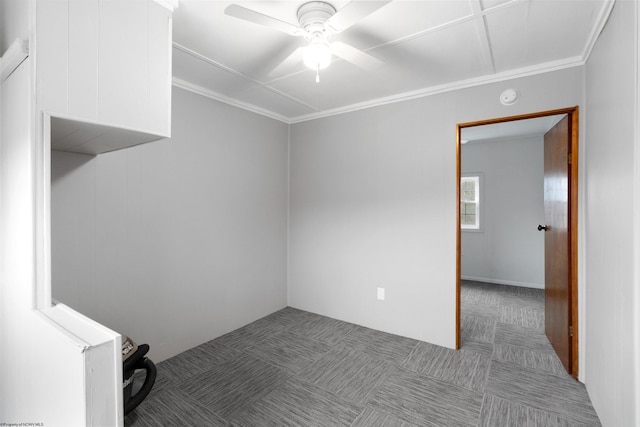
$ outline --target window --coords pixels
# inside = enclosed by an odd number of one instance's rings
[[[462,229],[473,230],[480,230],[480,175],[470,175],[461,177],[460,190],[460,223]]]

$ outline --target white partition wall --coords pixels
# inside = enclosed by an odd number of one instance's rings
[[[68,13],[67,2],[4,0],[0,5],[0,51],[4,56],[10,43],[17,38],[28,46],[28,58],[14,69],[2,71],[0,138],[0,278],[0,422],[15,425],[88,426],[109,426],[122,425],[122,371],[120,335],[98,324],[63,305],[52,305],[50,287],[49,169],[50,153],[49,113],[55,113],[59,101],[64,103],[68,97],[56,98],[61,87],[47,78],[54,75],[63,82],[68,82],[67,68],[61,74],[52,68],[38,68],[60,53],[57,46],[46,45],[57,40],[45,31],[49,23],[59,24],[53,13],[39,20],[44,11]],[[155,112],[151,107],[135,117],[143,118],[135,123],[154,121],[152,128],[168,133],[170,74],[170,21],[165,7],[145,0],[145,13],[133,15],[151,24],[162,18],[162,23],[148,32],[155,38],[160,32],[166,50],[156,53],[165,58],[165,62],[149,58],[164,70],[165,95],[163,112]],[[55,33],[67,34],[63,24]],[[114,53],[112,44],[102,53]],[[121,113],[117,106],[111,105],[111,112]],[[95,106],[100,110],[102,102],[98,99]],[[102,26],[111,33],[116,28]],[[75,17],[82,19],[82,12]]]
[[[32,131],[30,85],[30,60],[26,60],[2,83],[0,91],[1,102],[0,141],[0,256],[0,394],[0,420],[7,423],[41,423],[54,426],[117,425],[122,422],[120,382],[117,375],[119,363],[119,336],[101,328],[99,334],[89,337],[92,325],[57,307],[41,311],[36,308],[36,284],[42,272],[36,260],[37,243],[44,240],[36,224],[42,217],[33,190],[37,174],[35,158],[36,146]],[[89,375],[87,364],[91,346],[99,342],[107,344],[96,373]],[[98,400],[102,404],[93,406],[86,403]],[[87,388],[87,384],[92,378],[96,381]],[[77,328],[82,324],[83,333]]]

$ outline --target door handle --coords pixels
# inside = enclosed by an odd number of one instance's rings
[[[537,231],[543,231],[541,230],[548,231],[551,227],[547,225],[542,226],[544,225],[538,225],[537,229],[539,230]]]

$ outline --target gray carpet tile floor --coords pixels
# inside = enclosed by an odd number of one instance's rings
[[[166,426],[319,426],[382,427],[455,426],[600,426],[584,386],[567,374],[544,334],[544,298],[541,290],[463,281],[461,297],[461,350],[454,350],[370,329],[292,308],[286,308],[218,338],[157,364],[158,374],[155,386],[145,401],[125,418],[125,427]]]

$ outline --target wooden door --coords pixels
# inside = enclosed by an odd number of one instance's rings
[[[544,135],[544,195],[545,225],[538,229],[545,232],[545,333],[568,372],[572,374],[572,345],[571,286],[570,270],[571,258],[571,234],[569,217],[570,211],[570,146],[570,117],[566,116]]]

